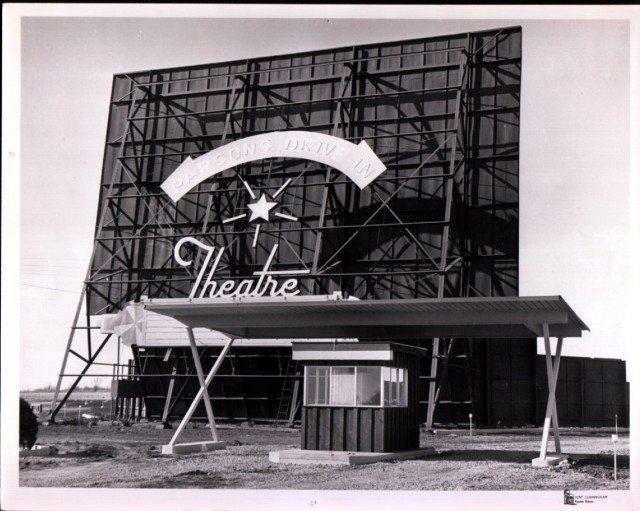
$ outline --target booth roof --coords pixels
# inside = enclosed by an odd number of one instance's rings
[[[516,338],[529,339],[542,336],[542,324],[548,324],[551,337],[580,337],[588,328],[560,296],[524,297],[490,297],[423,299],[315,301],[306,295],[302,300],[292,299],[257,298],[251,299],[173,298],[144,300],[144,305],[147,310],[175,318],[187,326],[208,328],[223,332],[235,338],[325,338],[395,339],[447,337],[474,338]]]
[[[321,353],[329,353],[342,356],[331,358],[348,360],[347,354],[365,351],[372,353],[377,352],[387,352],[391,353],[398,352],[413,355],[424,356],[429,354],[429,351],[421,347],[396,342],[382,341],[360,342],[303,342],[295,341],[291,344],[294,360],[306,360],[309,354],[313,354],[315,359],[316,354]],[[372,357],[375,359],[381,359],[378,357]],[[368,358],[360,358],[365,360]]]

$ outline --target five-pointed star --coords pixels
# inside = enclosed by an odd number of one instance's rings
[[[248,207],[251,211],[250,222],[258,218],[261,218],[267,221],[269,220],[269,211],[278,204],[275,202],[268,202],[266,197],[263,193],[258,200],[258,201],[252,204],[248,204]]]

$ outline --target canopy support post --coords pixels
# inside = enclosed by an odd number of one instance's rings
[[[170,381],[168,387],[167,393],[163,410],[161,421],[163,425],[168,425],[168,419],[170,408],[171,401],[173,396],[173,391],[175,384],[176,379],[175,376],[177,374],[178,358],[176,357],[173,364],[172,369]]]
[[[187,327],[187,332],[190,344],[191,350],[198,379],[201,388],[208,420],[213,442],[217,442],[218,438],[214,415],[212,410],[211,403],[208,391],[208,385],[205,380],[199,354],[195,342],[193,331],[192,327]]]
[[[200,388],[179,425],[173,436],[168,444],[162,446],[162,454],[184,454],[196,452],[206,452],[212,450],[223,449],[225,446],[224,442],[219,441],[217,434],[217,430],[208,391],[208,387],[221,366],[223,361],[227,354],[233,343],[234,339],[230,338],[226,343],[211,369],[205,380],[192,328],[187,327],[187,331],[198,379],[200,384]],[[203,442],[184,443],[180,444],[176,443],[195,411],[203,397],[213,441]]]
[[[438,360],[440,348],[440,338],[434,338],[432,344],[432,354],[429,385],[427,414],[426,427],[429,430],[433,429],[433,420],[436,402],[436,390],[437,376]]]
[[[549,325],[545,322],[542,326],[544,339],[545,351],[545,356],[548,384],[548,398],[543,429],[540,452],[540,457],[532,459],[532,465],[538,467],[547,467],[558,463],[566,457],[561,454],[561,449],[559,427],[555,394],[557,385],[563,340],[563,337],[558,337],[555,355],[552,360],[549,330]],[[547,451],[550,429],[553,428],[553,432],[555,444],[555,456],[547,456]]]

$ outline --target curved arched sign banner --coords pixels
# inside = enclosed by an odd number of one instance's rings
[[[357,145],[340,138],[324,134],[305,131],[279,131],[252,136],[226,144],[195,159],[187,157],[173,173],[160,186],[175,203],[190,190],[201,182],[234,166],[257,160],[271,158],[297,158],[315,161],[335,168],[347,176],[361,189],[367,186],[387,169],[366,142],[362,141]]]

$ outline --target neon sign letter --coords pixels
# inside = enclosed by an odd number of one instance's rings
[[[310,270],[273,271],[269,270],[278,246],[274,245],[262,270],[252,273],[258,279],[244,279],[237,283],[231,279],[226,280],[219,283],[213,280],[218,266],[225,251],[225,247],[218,248],[207,245],[192,237],[186,237],[179,240],[174,249],[174,258],[181,266],[188,267],[192,264],[194,260],[186,260],[180,254],[181,247],[188,243],[192,244],[205,251],[206,255],[204,262],[198,273],[196,280],[190,292],[189,298],[194,298],[200,288],[199,299],[208,296],[212,298],[241,298],[265,296],[278,297],[276,296],[291,297],[299,294],[297,278],[289,278],[281,283],[274,279],[275,275],[286,276],[308,274]],[[209,268],[205,282],[201,285],[203,278]]]

